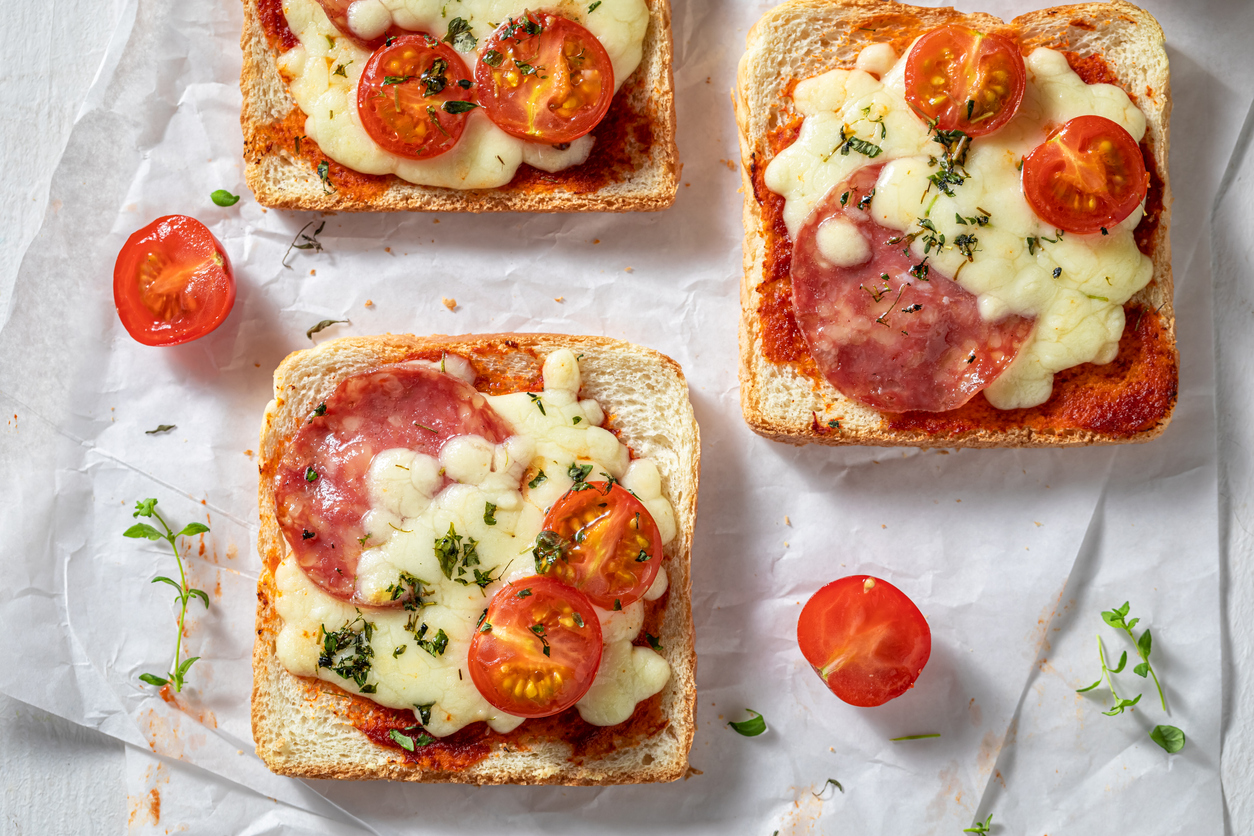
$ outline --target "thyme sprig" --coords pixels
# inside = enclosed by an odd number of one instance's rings
[[[133,516],[154,519],[163,527],[165,534],[148,523],[135,523],[123,533],[126,537],[153,541],[164,540],[169,544],[174,554],[179,571],[179,582],[164,576],[153,577],[152,583],[164,583],[175,588],[180,605],[176,643],[172,670],[163,677],[148,673],[139,674],[139,680],[159,688],[172,683],[176,692],[181,691],[188,671],[200,656],[181,660],[182,642],[188,605],[192,598],[201,599],[207,610],[210,604],[207,593],[202,590],[192,588],[188,585],[184,566],[178,549],[177,538],[210,532],[208,526],[198,522],[190,523],[178,532],[174,532],[155,508],[159,501],[154,498],[148,498],[137,502]]]

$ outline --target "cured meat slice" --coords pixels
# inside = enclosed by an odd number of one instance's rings
[[[917,268],[900,233],[878,225],[857,204],[873,190],[882,166],[860,168],[847,182],[831,189],[803,224],[794,246],[791,269],[794,310],[801,332],[821,372],[840,392],[859,402],[889,412],[922,411],[939,412],[958,408],[1001,375],[1030,335],[1035,321],[1012,314],[992,323],[981,319],[975,296],[932,268]]]
[[[367,476],[374,455],[389,449],[405,448],[436,457],[446,440],[460,435],[478,435],[496,444],[513,434],[512,428],[473,387],[463,381],[421,364],[402,364],[355,375],[344,380],[291,441],[275,473],[277,518],[298,562],[310,579],[334,596],[346,600],[356,600],[356,572],[365,533],[361,520],[370,507]]]

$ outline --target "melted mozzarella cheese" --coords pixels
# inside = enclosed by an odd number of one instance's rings
[[[1150,281],[1153,261],[1138,251],[1133,232],[1143,213],[1138,209],[1103,235],[1060,235],[1038,218],[1027,203],[1020,185],[1019,161],[1046,138],[1047,130],[1080,115],[1096,114],[1117,122],[1139,142],[1146,129],[1145,117],[1120,87],[1082,82],[1059,52],[1037,48],[1027,58],[1027,86],[1020,110],[1007,125],[992,135],[972,139],[965,167],[970,176],[949,198],[927,179],[938,170],[935,160],[943,150],[932,138],[925,123],[912,113],[904,97],[904,59],[889,67],[881,44],[866,49],[857,66],[884,73],[881,81],[862,69],[833,71],[798,83],[794,92],[795,107],[805,117],[797,141],[772,160],[765,173],[768,188],[785,197],[784,220],[792,238],[825,194],[865,165],[884,164],[870,209],[878,224],[905,232],[919,232],[918,220],[928,218],[949,244],[926,253],[932,266],[977,296],[981,316],[992,322],[1010,313],[1036,317],[1036,328],[1012,365],[984,391],[989,402],[1001,409],[1030,407],[1048,400],[1056,372],[1085,362],[1106,363],[1114,359],[1124,327],[1123,304]],[[872,159],[854,150],[841,154],[842,130],[880,147],[883,152]],[[964,233],[979,240],[970,262],[951,242]],[[926,243],[921,235],[909,245],[916,260],[924,260]],[[956,217],[975,218],[986,213],[991,219],[985,227],[959,223]],[[820,229],[820,251],[836,265],[823,243],[838,234]],[[848,255],[850,264],[866,261],[861,251]]]
[[[279,57],[293,99],[306,115],[305,132],[329,158],[356,171],[369,174],[393,174],[416,184],[465,189],[498,187],[508,183],[523,162],[551,173],[586,161],[594,143],[590,134],[563,148],[517,139],[495,126],[480,107],[469,113],[461,140],[448,152],[429,160],[409,160],[384,150],[369,137],[359,118],[356,105],[358,81],[371,53],[338,32],[316,0],[284,0],[283,9],[290,28],[301,43]],[[425,32],[440,40],[447,34],[449,21],[458,16],[469,23],[478,43],[478,50],[460,54],[473,81],[474,66],[484,43],[500,22],[522,15],[529,5],[513,0],[357,0],[348,9],[349,26],[363,38],[377,37],[394,24],[407,30]],[[616,91],[639,64],[650,11],[643,0],[604,0],[590,13],[586,3],[560,0],[543,9],[579,22],[601,41],[612,62]]]
[[[516,433],[495,446],[479,436],[459,436],[446,441],[437,458],[401,448],[376,454],[367,476],[371,508],[362,521],[368,537],[358,566],[357,593],[368,602],[389,603],[404,573],[420,580],[425,605],[417,610],[359,608],[331,596],[311,582],[289,554],[276,571],[276,608],[284,623],[277,640],[278,659],[291,673],[323,679],[360,694],[355,683],[318,664],[323,632],[334,633],[361,617],[373,625],[368,686],[376,690],[368,697],[388,707],[407,708],[434,703],[427,729],[441,737],[480,719],[501,733],[517,727],[523,719],[494,709],[475,689],[465,661],[476,624],[492,596],[507,583],[536,574],[532,550],[546,510],[572,487],[571,465],[591,464],[590,481],[608,473],[634,492],[656,520],[664,545],[678,536],[674,512],[663,491],[657,466],[648,459],[631,460],[627,448],[600,425],[604,413],[593,399],[578,400],[581,379],[577,360],[569,350],[557,350],[546,359],[543,370],[545,386],[538,402],[527,393],[485,397]],[[595,684],[577,705],[590,723],[615,724],[628,718],[638,701],[659,692],[669,678],[669,664],[652,650],[630,646],[643,625],[644,605],[638,601],[617,612],[597,610],[605,648]],[[444,576],[434,544],[451,531],[476,543],[480,571],[494,578],[480,589],[471,570],[460,580]],[[443,654],[436,657],[416,643],[414,629],[425,622],[429,641],[443,629],[449,641]],[[668,588],[664,568],[644,597],[656,601]],[[446,476],[455,481],[441,490]]]

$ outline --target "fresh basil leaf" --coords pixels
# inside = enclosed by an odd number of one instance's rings
[[[1182,750],[1186,742],[1185,733],[1179,728],[1168,725],[1157,725],[1149,734],[1151,739],[1169,753],[1173,754]]]
[[[750,737],[760,735],[766,731],[767,727],[763,716],[759,713],[751,709],[745,709],[749,713],[756,716],[747,720],[736,722],[729,722],[726,724],[739,734]]]
[[[241,198],[224,189],[218,189],[211,193],[211,199],[214,204],[220,207],[229,207],[235,205]]]
[[[140,680],[150,685],[157,687],[161,687],[168,684],[170,680],[147,673],[138,675]]]
[[[198,534],[210,532],[209,526],[198,522],[194,522],[188,524],[181,530],[177,536],[192,536]]]
[[[158,502],[156,498],[149,498],[136,503],[136,507],[133,513],[133,517],[149,517],[153,516],[154,508]]]
[[[189,589],[188,593],[190,597],[200,598],[208,610],[210,604],[208,596],[204,590],[196,589]]]

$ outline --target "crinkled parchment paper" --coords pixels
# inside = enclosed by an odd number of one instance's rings
[[[243,187],[238,89],[240,9],[235,0],[135,1],[123,15],[51,187],[51,208],[13,287],[0,296],[0,464],[5,474],[0,522],[5,541],[0,626],[12,640],[0,691],[125,741],[134,831],[220,833],[500,832],[502,825],[555,834],[594,832],[956,834],[990,812],[1006,833],[1092,832],[1113,819],[1131,833],[1219,832],[1220,626],[1210,210],[1228,167],[1254,84],[1238,67],[1240,33],[1254,31],[1254,15],[1242,2],[1154,6],[1167,28],[1176,102],[1172,150],[1176,300],[1182,360],[1179,408],[1166,435],[1147,445],[1067,451],[797,449],[756,438],[742,423],[737,402],[736,339],[741,230],[737,150],[728,94],[747,29],[768,5],[673,0],[682,178],[677,204],[667,212],[635,215],[469,216],[420,214],[319,216],[261,209]],[[349,319],[317,335],[546,330],[614,336],[658,348],[683,364],[702,431],[704,476],[692,569],[700,699],[691,777],[669,785],[581,788],[470,787],[297,781],[271,775],[253,753],[249,727],[250,659],[256,574],[256,437],[274,366],[322,319]],[[855,709],[836,700],[806,666],[794,642],[799,605],[822,583],[863,571],[890,580],[917,601],[933,628],[933,657],[913,690],[878,710]],[[120,327],[111,300],[112,261],[125,238],[156,215],[190,213],[209,225],[231,253],[240,286],[234,313],[213,335],[179,348],[139,346]],[[176,613],[167,588],[148,579],[174,570],[160,544],[123,539],[135,501],[150,495],[176,523],[207,521],[212,532],[189,544],[190,581],[211,593],[208,611],[194,603],[185,644],[198,661],[185,691],[169,703],[136,678],[169,665]],[[1106,692],[1074,693],[1098,676],[1097,634],[1115,654],[1130,647],[1097,614],[1126,600],[1154,633],[1153,661],[1167,691],[1168,717],[1149,683],[1124,672],[1120,692],[1146,694],[1134,712],[1109,718]],[[1161,721],[1186,730],[1187,748],[1170,757],[1146,736]],[[768,733],[744,739],[725,726],[751,708],[765,715]],[[324,222],[321,251],[285,251],[300,229]],[[208,198],[219,187],[245,196],[234,208],[216,208]],[[1029,3],[971,3],[1010,17]],[[1249,196],[1228,189],[1232,211],[1249,215]],[[941,737],[895,744],[890,738],[924,732]],[[1244,268],[1230,254],[1217,280]]]

